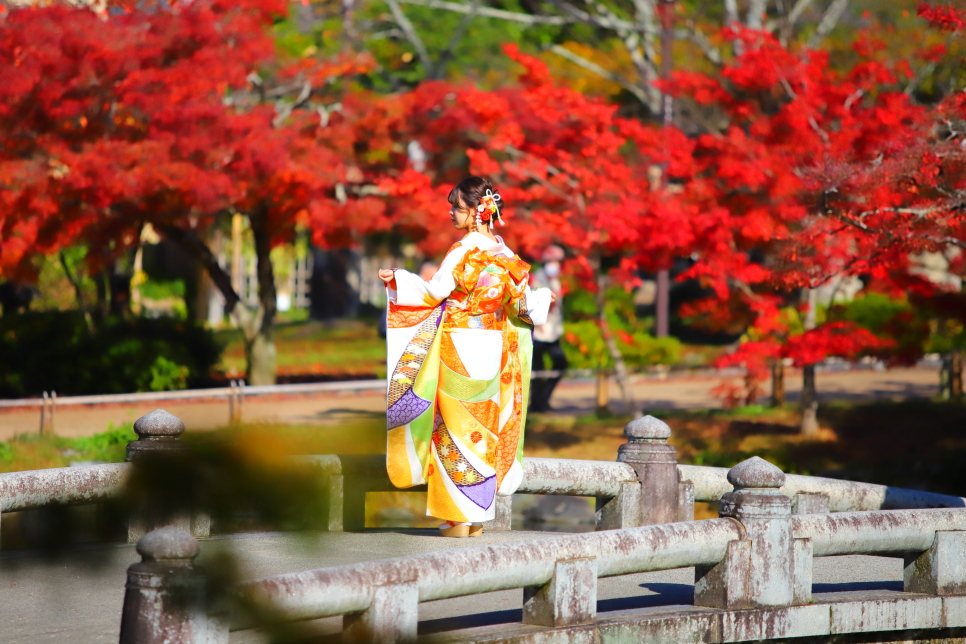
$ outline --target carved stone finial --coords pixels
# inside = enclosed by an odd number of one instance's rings
[[[186,430],[183,422],[175,416],[162,409],[158,409],[139,418],[134,424],[134,430],[141,440],[147,440],[179,437]]]
[[[137,542],[136,549],[144,561],[164,561],[168,562],[183,561],[186,565],[199,554],[199,543],[187,532],[172,526],[166,526],[152,531],[143,537]]]
[[[635,440],[667,440],[671,435],[671,430],[668,424],[661,420],[650,415],[648,415],[633,420],[625,426],[624,434],[628,439]]]
[[[736,490],[751,488],[763,489],[770,488],[781,488],[785,483],[786,479],[785,475],[779,468],[758,456],[754,456],[740,463],[729,470],[727,477],[728,482],[732,484]]]

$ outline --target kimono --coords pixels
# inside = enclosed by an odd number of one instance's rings
[[[496,242],[475,231],[451,247],[434,277],[428,282],[405,270],[395,270],[395,289],[390,288],[387,318],[387,470],[392,483],[401,489],[427,483],[428,492],[427,515],[455,522],[482,522],[495,518],[495,494],[512,495],[523,479],[523,437],[531,367],[533,326],[545,323],[551,300],[550,290],[528,288],[529,266],[507,248],[500,237]]]

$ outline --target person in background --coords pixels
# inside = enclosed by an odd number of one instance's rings
[[[531,393],[530,410],[534,412],[544,412],[551,411],[550,400],[553,392],[569,363],[559,342],[564,333],[562,307],[562,286],[560,280],[561,261],[566,257],[563,249],[556,245],[549,245],[542,255],[543,266],[533,274],[533,286],[549,288],[556,296],[556,300],[551,305],[546,323],[535,327],[533,338],[533,371],[546,370],[544,356],[549,356],[552,371],[559,373],[549,378],[533,378],[531,382]]]

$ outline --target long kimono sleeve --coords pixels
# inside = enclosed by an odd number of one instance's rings
[[[418,307],[434,307],[447,298],[456,287],[456,278],[453,271],[470,248],[461,244],[456,244],[447,254],[436,273],[431,280],[425,281],[417,275],[402,269],[397,269],[394,273],[396,289],[388,288],[388,298],[390,302],[399,306]]]
[[[543,288],[531,289],[527,286],[524,293],[524,298],[526,314],[534,326],[539,326],[546,324],[552,299],[552,291],[547,288]]]

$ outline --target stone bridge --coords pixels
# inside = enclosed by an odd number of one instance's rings
[[[93,544],[49,557],[31,550],[0,552],[0,642],[234,643],[272,641],[265,624],[284,624],[295,641],[400,642],[657,642],[666,643],[768,641],[825,642],[966,642],[966,499],[817,477],[787,476],[763,459],[753,458],[730,469],[678,465],[667,425],[649,416],[629,423],[617,463],[528,458],[523,493],[596,497],[598,531],[581,535],[509,531],[510,499],[501,500],[497,516],[481,539],[443,540],[424,530],[365,531],[365,492],[390,489],[381,457],[297,456],[323,479],[328,500],[325,533],[212,535],[204,510],[158,522],[149,514],[128,517],[128,544]],[[0,474],[0,509],[4,513],[38,510],[52,505],[101,503],[119,495],[142,458],[176,451],[184,425],[161,410],[139,419],[127,463]],[[240,559],[244,578],[219,602],[204,590],[221,556],[230,553]],[[719,501],[720,519],[693,521],[694,501]]]

